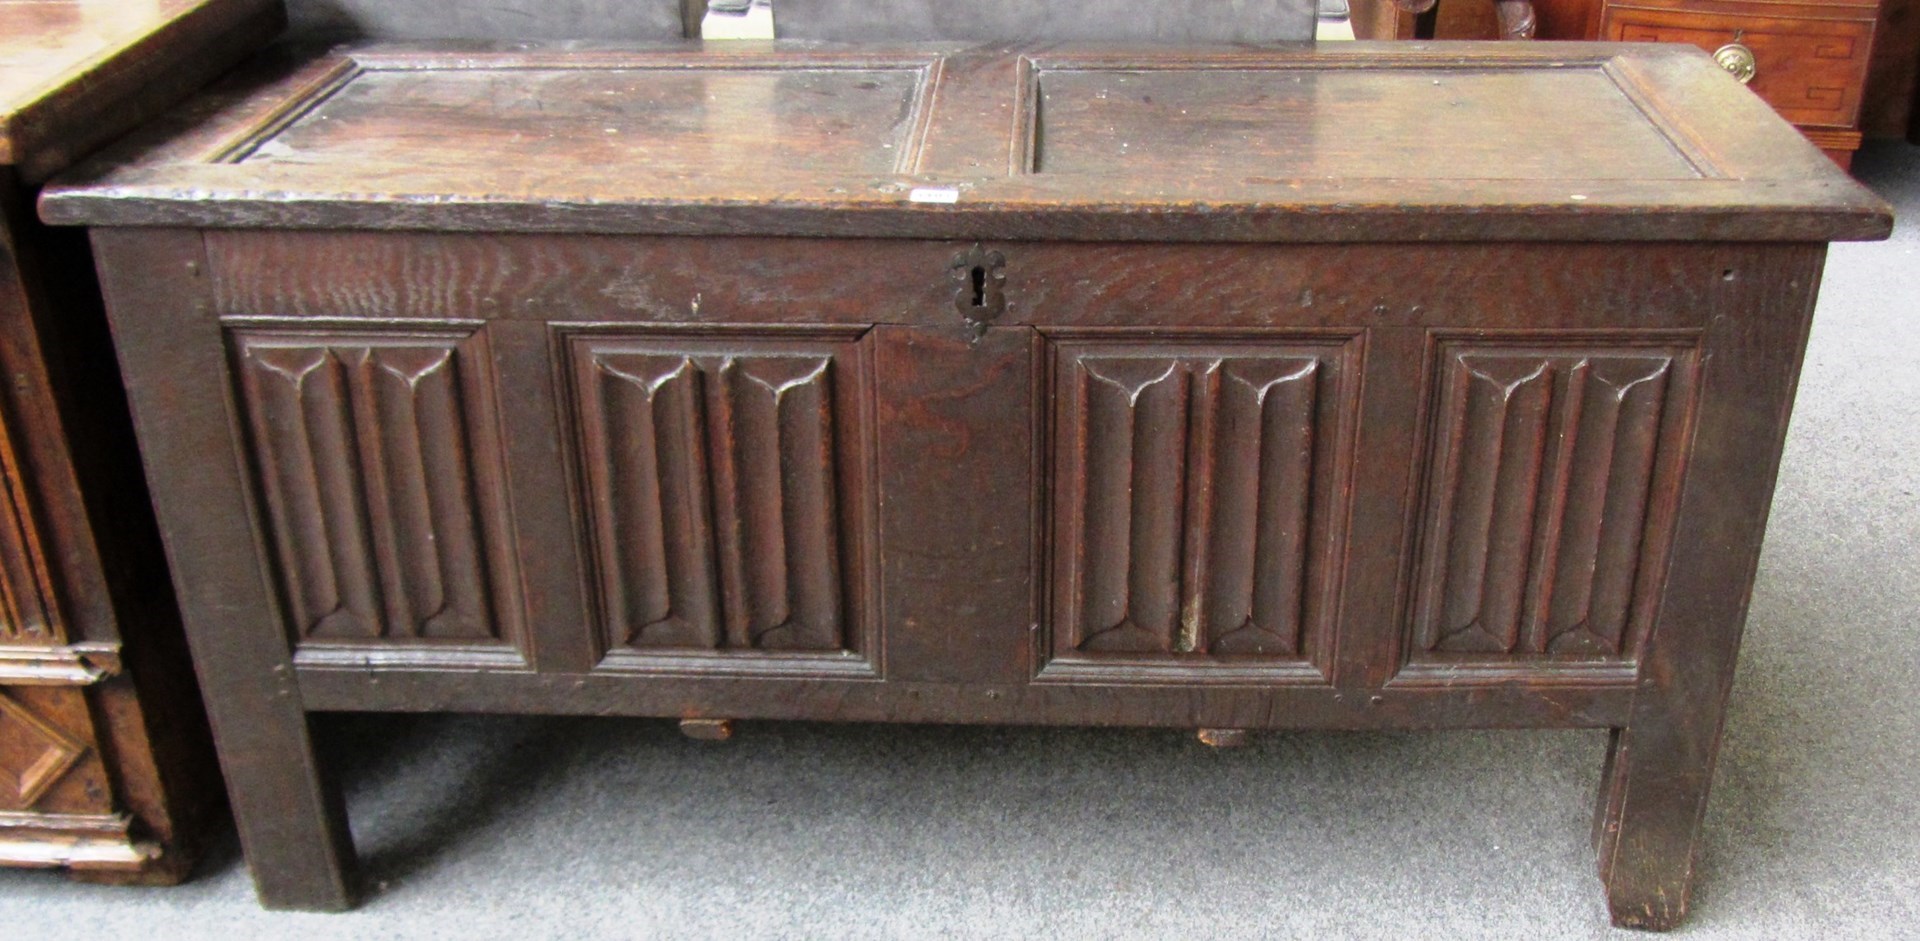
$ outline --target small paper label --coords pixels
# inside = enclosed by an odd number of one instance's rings
[[[909,201],[915,203],[950,204],[956,204],[960,197],[960,191],[955,188],[915,188],[909,192]]]

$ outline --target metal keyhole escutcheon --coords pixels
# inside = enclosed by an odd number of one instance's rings
[[[976,342],[984,336],[990,326],[1006,309],[1005,286],[1005,256],[1001,252],[987,250],[975,243],[971,248],[956,255],[950,263],[950,273],[959,284],[955,294],[955,305],[969,329],[971,339]]]

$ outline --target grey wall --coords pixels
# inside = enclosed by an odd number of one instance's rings
[[[681,0],[287,0],[292,34],[309,38],[456,39],[573,39],[642,40],[678,39],[683,35]]]
[[[782,38],[854,40],[898,40],[931,39],[982,40],[1033,38],[1067,40],[1166,41],[1269,41],[1313,39],[1315,19],[1315,0],[774,0],[775,29]]]
[[[1218,41],[1266,41],[1313,38],[1315,0],[774,0],[776,27],[782,37],[844,40],[991,39],[1038,38],[1067,40]],[[682,36],[682,0],[287,0],[293,34],[307,38],[661,40]]]

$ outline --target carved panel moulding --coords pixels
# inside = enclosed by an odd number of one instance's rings
[[[59,645],[65,637],[47,564],[47,558],[13,440],[12,419],[0,411],[0,644]]]
[[[0,810],[0,865],[53,868],[57,867],[117,869],[136,867],[158,857],[162,849],[152,842],[135,839],[132,835],[132,820],[127,814],[62,814]]]
[[[864,433],[865,368],[856,331],[744,336],[722,340],[612,329],[561,332],[574,425],[574,457],[581,479],[604,646],[613,651],[842,653],[860,649],[860,578],[856,539],[866,512],[865,470],[857,456]]]
[[[1331,614],[1329,571],[1343,516],[1333,505],[1346,467],[1344,442],[1351,406],[1347,343],[1283,338],[1240,345],[1176,343],[1157,339],[1062,341],[1054,346],[1056,552],[1052,655],[1061,658],[1179,661],[1184,658],[1299,660],[1311,657]]]
[[[1414,658],[1457,661],[1632,660],[1651,620],[1654,592],[1671,540],[1681,456],[1695,394],[1697,361],[1691,346],[1577,337],[1565,342],[1444,340],[1437,345],[1438,364],[1425,505],[1411,628]]]
[[[298,644],[415,647],[452,644],[495,645],[516,639],[518,618],[512,603],[503,477],[488,357],[483,337],[472,331],[314,329],[310,323],[282,328],[255,322],[229,330],[257,485],[265,507],[289,629]]]
[[[87,685],[119,673],[121,669],[120,648],[117,643],[91,643],[56,647],[0,646],[0,685]]]

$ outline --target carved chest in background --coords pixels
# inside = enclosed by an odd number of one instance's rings
[[[267,0],[0,0],[0,368],[8,378],[0,402],[0,866],[69,867],[77,874],[104,881],[169,882],[186,876],[208,816],[221,802],[219,778],[172,597],[84,238],[39,226],[32,207],[40,181],[179,99],[270,39],[282,22],[278,5]]]
[[[1698,51],[1677,46],[1345,45],[1302,48],[369,48],[259,75],[193,107],[42,202],[49,220],[94,226],[119,351],[249,855],[268,905],[331,908],[351,902],[351,851],[335,795],[307,743],[306,710],[477,710],[754,718],[1271,728],[1592,727],[1616,730],[1595,836],[1616,920],[1655,927],[1677,920],[1825,240],[1885,236],[1887,211]]]

